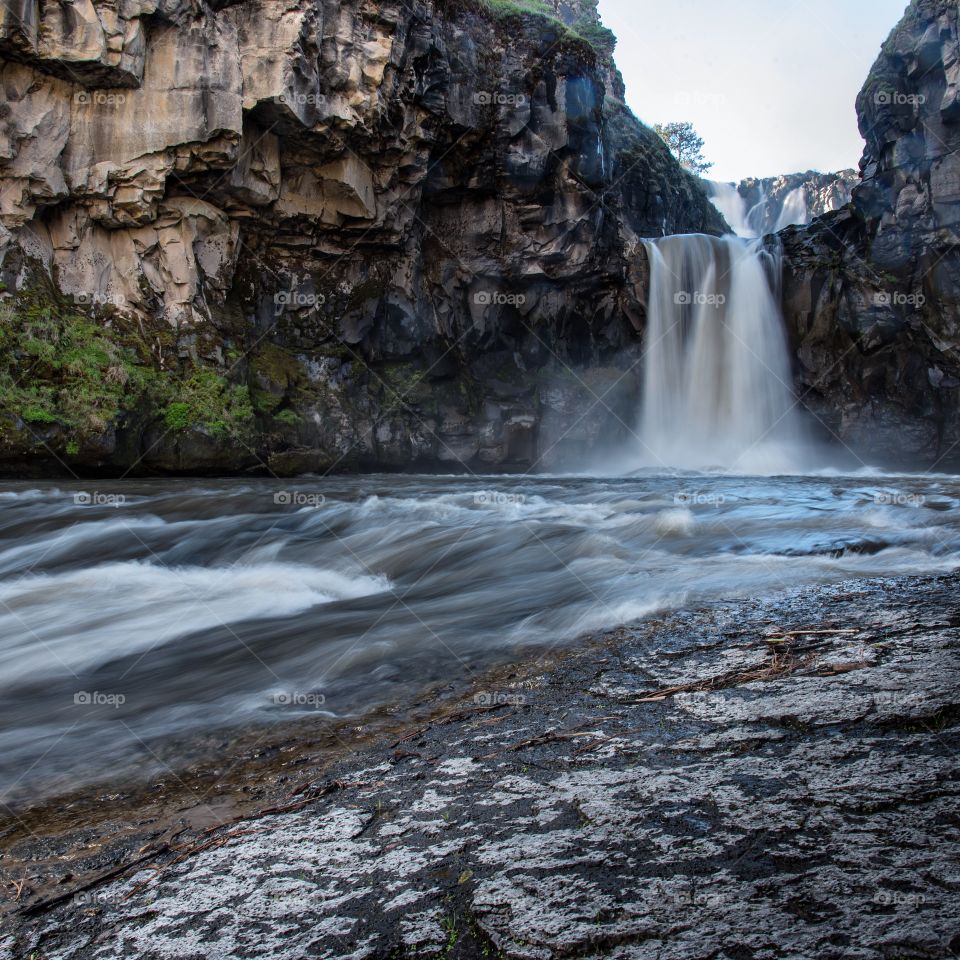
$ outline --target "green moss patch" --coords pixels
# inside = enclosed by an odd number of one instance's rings
[[[1,304],[0,309],[0,410],[4,415],[0,429],[6,435],[18,421],[34,427],[59,426],[75,436],[73,442],[102,433],[129,405],[130,397],[147,393],[156,380],[153,370],[144,366],[136,351],[114,341],[109,330],[80,315],[60,311],[48,306]]]
[[[174,397],[163,409],[163,419],[167,428],[175,432],[180,432],[190,429],[200,429],[219,439],[235,439],[248,437],[252,434],[254,423],[254,412],[249,389],[244,385],[230,385],[224,377],[209,369],[196,369],[186,379],[167,385]]]
[[[27,296],[0,305],[0,440],[10,445],[33,447],[40,442],[73,457],[81,453],[86,444],[96,442],[132,414],[139,419],[158,420],[174,434],[197,428],[219,440],[240,439],[253,434],[254,414],[248,386],[232,384],[212,368],[193,364],[182,370],[166,370],[151,346],[167,345],[172,335],[167,329],[138,335],[136,324],[104,324],[82,315],[53,299]]]
[[[482,7],[499,19],[505,19],[513,17],[536,16],[549,21],[570,39],[585,42],[605,58],[611,58],[617,41],[613,32],[589,16],[585,15],[572,25],[566,24],[555,12],[553,7],[544,0],[479,0]]]

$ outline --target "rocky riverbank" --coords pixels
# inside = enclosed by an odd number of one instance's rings
[[[79,873],[40,895],[30,874],[31,851],[51,853],[51,840],[20,840],[4,857],[8,891],[0,956],[17,960],[270,958],[411,956],[545,958],[561,957],[948,958],[960,951],[960,911],[956,900],[960,780],[960,577],[866,581],[795,591],[767,600],[735,601],[615,631],[562,656],[500,672],[453,707],[424,709],[422,722],[319,766],[288,756],[285,774],[267,789],[261,806],[210,830],[180,825],[129,836],[97,870],[131,865],[98,885]],[[19,884],[10,865],[15,859],[25,872]]]

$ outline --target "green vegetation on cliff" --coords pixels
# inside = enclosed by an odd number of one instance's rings
[[[103,433],[129,404],[129,398],[148,394],[155,382],[154,371],[142,365],[134,350],[122,345],[111,331],[78,314],[59,311],[52,307],[23,304],[18,308],[3,304],[0,308],[0,430],[5,434],[20,421],[30,427],[42,428],[58,425],[71,436],[70,445]]]
[[[540,15],[553,19],[558,19],[552,7],[543,0],[482,0],[485,6],[497,15],[504,16],[518,16],[528,14]]]
[[[226,379],[212,370],[199,368],[183,379],[166,385],[166,389],[173,398],[165,407],[163,413],[164,423],[169,430],[179,432],[190,429],[201,429],[218,439],[241,438],[251,435],[254,422],[254,411],[247,385],[230,385]]]
[[[20,301],[0,304],[0,438],[8,442],[39,443],[73,456],[88,442],[97,442],[124,418],[137,413],[147,421],[160,418],[165,429],[176,432],[199,428],[217,439],[241,438],[253,432],[254,413],[247,385],[233,385],[213,369],[190,364],[185,370],[170,371],[159,368],[145,340],[52,302],[23,297]]]
[[[587,13],[582,14],[574,23],[569,24],[559,17],[551,4],[543,0],[480,0],[481,5],[498,18],[530,16],[538,16],[550,21],[572,39],[586,42],[605,58],[611,58],[617,42],[615,34]]]

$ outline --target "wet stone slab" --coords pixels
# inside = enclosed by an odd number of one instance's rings
[[[176,863],[173,856],[90,892],[82,906],[69,902],[23,924],[0,945],[0,956],[44,960],[187,960],[426,957],[594,958],[948,958],[960,953],[960,734],[960,598],[957,577],[930,580],[873,581],[799,592],[769,602],[743,601],[615,632],[539,674],[519,675],[511,688],[483,691],[458,717],[341,761],[298,810],[244,821],[207,836]]]

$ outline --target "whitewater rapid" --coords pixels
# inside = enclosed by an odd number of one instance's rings
[[[405,704],[427,685],[464,685],[489,666],[568,643],[585,633],[719,598],[766,596],[788,588],[865,576],[947,572],[960,566],[960,479],[948,477],[760,477],[648,472],[627,478],[523,478],[363,477],[300,481],[293,492],[275,482],[142,481],[98,491],[72,486],[5,485],[0,490],[0,800],[11,804],[108,776],[151,776],[174,762],[163,745],[291,719],[357,716],[382,704]]]

